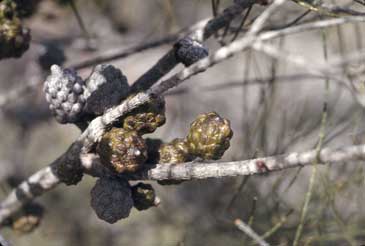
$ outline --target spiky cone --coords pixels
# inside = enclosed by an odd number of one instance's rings
[[[44,210],[42,206],[36,203],[32,203],[27,205],[22,209],[20,213],[15,216],[11,221],[11,225],[13,230],[21,234],[26,234],[30,233],[36,229],[39,225],[43,216]]]
[[[86,98],[85,112],[97,116],[102,114],[108,109],[120,103],[124,99],[128,96],[130,88],[126,78],[123,74],[120,69],[114,67],[114,66],[106,64],[102,64],[97,66],[96,66],[93,72],[89,78],[86,83],[86,88],[84,94],[85,100]]]
[[[141,183],[135,184],[137,185],[132,186],[132,196],[135,208],[140,211],[148,209],[148,208],[158,206],[160,201],[158,197],[157,197],[153,188],[150,184]]]
[[[165,111],[165,103],[164,98],[160,97],[152,100],[152,101],[134,110],[128,114],[123,120],[123,129],[130,131],[137,131],[141,135],[154,132],[157,128],[161,126],[166,122]]]
[[[135,172],[141,168],[147,159],[147,147],[145,142],[143,138],[134,131],[127,131],[123,129],[119,128],[112,128],[110,131],[104,134],[99,144],[98,143],[97,151],[103,164],[104,165],[117,173],[125,173],[123,172],[131,173]]]
[[[230,140],[233,136],[233,132],[230,126],[230,122],[228,120],[221,117],[215,112],[209,112],[211,113],[200,114],[195,121],[191,123],[191,125],[187,139],[188,147],[190,153],[197,157],[207,160],[217,160],[221,158],[230,145]]]
[[[104,177],[97,180],[95,185],[91,191],[91,206],[99,218],[111,224],[116,222],[121,219],[128,217],[133,206],[133,202],[131,188],[129,184],[126,180],[122,179],[110,178]]]
[[[171,143],[161,145],[160,149],[159,150],[159,158],[158,162],[162,164],[164,163],[168,163],[177,164],[189,161],[191,158],[186,140],[177,138],[170,142]],[[184,181],[176,180],[161,180],[157,182],[161,185],[172,185],[179,184]]]
[[[71,123],[75,123],[83,121],[83,109],[85,104],[85,100],[82,94],[83,94],[85,84],[81,77],[77,75],[76,71],[69,69],[63,69],[57,65],[51,65],[51,75],[48,76],[44,84],[44,91],[46,95],[46,99],[49,104],[49,107],[52,113],[55,117],[58,122],[62,124]]]
[[[4,18],[0,18],[0,59],[14,57],[16,58],[21,56],[29,47],[30,40],[31,38],[29,29],[23,27],[20,20],[16,17],[10,19]]]

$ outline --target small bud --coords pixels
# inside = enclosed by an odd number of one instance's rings
[[[85,102],[85,100],[82,94],[84,86],[84,81],[78,76],[74,70],[68,69],[63,69],[57,65],[51,65],[51,75],[48,76],[44,84],[44,91],[46,95],[46,99],[49,104],[50,109],[53,114],[58,122],[62,124],[69,123],[74,123],[82,121],[83,109]]]
[[[111,224],[116,222],[121,219],[128,217],[133,206],[133,201],[131,193],[131,189],[127,181],[123,179],[107,178],[101,178],[97,180],[95,185],[91,191],[91,206],[94,210],[97,216],[101,219]]]
[[[164,144],[160,147],[159,152],[159,163],[172,163],[176,164],[185,162],[189,160],[190,158],[189,151],[187,143],[184,139],[174,139],[173,141],[167,144]]]
[[[183,63],[187,67],[204,58],[208,56],[209,53],[207,48],[206,48],[200,43],[194,40],[189,37],[186,37],[181,40],[175,44],[175,54],[178,60]]]
[[[151,207],[157,206],[159,204],[159,200],[156,196],[155,192],[152,186],[148,184],[141,183],[137,183],[139,184],[132,186],[132,195],[135,209],[140,210],[140,211],[145,210]]]
[[[232,138],[233,134],[229,121],[221,117],[215,112],[211,112],[209,113],[201,114],[191,125],[189,133],[187,137],[187,141],[189,148],[189,152],[195,156],[200,157],[207,160],[216,160],[221,158],[230,145],[230,139]]]
[[[129,172],[135,172],[142,167],[145,162],[147,158],[147,147],[145,142],[143,138],[138,135],[136,131],[127,131],[123,129],[117,128],[112,128],[110,131],[104,134],[99,144],[98,143],[97,151],[100,156],[101,162],[107,167],[118,173]]]
[[[157,128],[161,126],[166,122],[165,113],[165,102],[163,98],[155,99],[149,103],[138,108],[127,114],[123,121],[123,127],[125,130],[138,132],[141,135],[154,132]]]
[[[86,89],[84,93],[86,100],[85,112],[97,116],[102,114],[108,109],[114,106],[119,104],[123,99],[127,97],[130,89],[128,84],[127,79],[122,73],[120,69],[116,68],[111,65],[103,64],[95,67],[95,69],[86,83]]]
[[[185,162],[191,160],[191,156],[189,153],[189,151],[187,143],[184,139],[174,139],[173,141],[167,144],[162,144],[159,150],[159,158],[158,162],[162,164],[163,163],[170,163],[177,164]],[[160,180],[157,182],[161,185],[174,185],[182,183],[182,181],[178,180]]]

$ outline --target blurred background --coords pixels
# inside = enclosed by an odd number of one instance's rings
[[[96,64],[81,65],[101,55],[114,54],[144,43],[169,37],[164,43],[153,48],[107,62],[121,69],[131,84],[170,49],[180,31],[202,19],[214,17],[233,1],[187,0],[78,0],[73,2],[44,0],[40,2],[36,13],[23,23],[31,29],[32,38],[29,50],[19,59],[4,59],[0,61],[0,125],[0,199],[4,198],[14,184],[50,163],[67,149],[81,132],[74,125],[60,125],[51,116],[42,91],[42,84],[49,72],[49,65],[56,63],[66,67],[77,67],[80,75],[86,79]],[[273,245],[288,245],[292,243],[300,218],[301,210],[312,171],[312,167],[304,167],[264,175],[185,182],[179,185],[161,186],[151,181],[161,200],[161,206],[141,212],[134,210],[128,218],[111,225],[98,219],[90,206],[90,191],[96,180],[86,175],[80,185],[67,187],[62,185],[38,199],[46,211],[40,226],[32,234],[23,235],[6,228],[0,231],[14,245],[132,245],[137,246],[254,245],[250,239],[232,223],[238,218],[244,221]],[[363,83],[361,74],[355,77],[348,76],[348,71],[363,69],[362,63],[342,67],[344,72],[329,79],[328,97],[325,88],[326,78],[317,77],[290,63],[274,59],[253,50],[247,50],[193,77],[166,96],[167,123],[152,135],[166,141],[185,136],[191,123],[199,113],[214,111],[231,121],[234,136],[223,160],[240,160],[314,149],[318,142],[324,102],[328,101],[328,115],[324,138],[324,147],[338,147],[364,143],[365,127],[361,122],[364,118],[364,109],[355,99],[349,88],[348,80]],[[300,245],[360,245],[365,242],[365,215],[364,200],[365,176],[363,162],[353,162],[336,165],[324,165],[319,167]],[[271,44],[304,57],[309,61],[324,62],[324,48],[328,53],[328,59],[354,52],[363,48],[364,24],[355,23],[287,36],[273,40]],[[326,18],[315,12],[310,12],[293,2],[288,2],[273,16],[267,25],[268,29],[288,24],[305,14],[296,24]],[[211,52],[230,42],[235,33],[221,31],[205,43]],[[334,1],[339,5],[365,11],[361,4],[350,1]],[[254,6],[248,17],[247,26],[266,6]],[[26,88],[13,99],[4,100],[12,91]],[[231,27],[240,27],[242,15],[231,22]],[[171,73],[181,70],[183,66],[179,65]]]

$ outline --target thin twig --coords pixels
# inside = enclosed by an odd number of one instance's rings
[[[352,10],[352,9],[343,8],[338,6],[327,4],[323,4],[323,1],[319,1],[319,3],[316,3],[316,1],[300,0],[291,0],[294,2],[312,11],[314,11],[320,13],[321,15],[325,15],[333,17],[337,17],[350,15],[355,16],[361,16],[365,15],[365,13]]]
[[[218,15],[213,19],[205,23],[202,27],[191,34],[189,36],[198,41],[202,42],[218,31],[220,29],[225,27],[232,19],[238,15],[245,9],[256,2],[253,0],[249,0],[245,1],[241,1],[240,4],[234,4],[224,10],[222,14]],[[133,91],[141,91],[145,90],[149,88],[154,84],[158,82],[161,78],[173,69],[179,62],[175,56],[175,50],[171,49],[151,68],[133,83]]]
[[[305,199],[301,213],[300,222],[297,229],[294,240],[293,246],[297,246],[299,243],[305,222],[305,219],[308,211],[309,203],[311,199],[313,192],[315,181],[317,174],[317,167],[318,161],[314,159],[314,164],[312,168],[312,172],[309,183],[308,190],[305,196]],[[319,134],[319,138],[318,143],[316,149],[317,155],[319,155],[321,151],[325,135],[326,126],[327,122],[327,103],[329,92],[329,79],[326,79],[325,88],[325,97],[324,95],[325,100],[323,105],[323,109],[321,121],[321,128]],[[324,47],[324,59],[326,60],[328,59],[327,50],[327,44],[326,35],[324,31],[322,30],[323,43]]]
[[[69,64],[66,66],[77,70],[85,68],[99,64],[108,62],[128,57],[128,56],[150,49],[174,42],[179,36],[178,34],[173,34],[161,39],[148,42],[126,49],[109,51],[105,51],[91,58],[87,58],[87,59],[83,61],[78,61]]]
[[[82,18],[74,1],[75,0],[72,0],[68,1],[74,14],[76,17],[78,23],[83,33],[85,39],[88,44],[89,44],[91,37],[86,27]]]
[[[234,222],[237,228],[246,234],[250,237],[258,244],[261,246],[269,246],[269,244],[263,239],[248,225],[241,220],[237,219]]]
[[[265,32],[259,35],[261,41],[268,40],[287,35],[292,35],[301,32],[320,29],[321,28],[335,26],[344,24],[352,22],[365,22],[365,17],[343,17],[334,19],[312,22],[294,26],[278,30],[274,30]],[[96,64],[96,61],[103,62],[111,61],[111,60],[124,57],[134,53],[140,49],[143,50],[151,45],[151,47],[154,47],[153,43],[157,44],[163,40],[153,41],[153,42],[134,47],[124,52],[118,52],[108,55],[97,57],[95,58],[95,62],[93,59],[69,65],[74,68],[79,68],[79,69]],[[27,92],[38,86],[40,83],[32,81],[25,84],[18,88],[8,91],[6,94],[0,95],[0,108]],[[206,26],[208,20],[204,20],[200,22],[192,29],[201,30],[201,27]]]
[[[271,229],[264,233],[261,237],[264,239],[266,239],[270,237],[274,234],[284,225],[288,218],[293,212],[295,210],[290,210],[286,215],[281,217],[280,219]]]

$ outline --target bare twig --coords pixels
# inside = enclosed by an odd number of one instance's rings
[[[240,219],[236,219],[234,222],[237,228],[246,234],[254,240],[258,245],[263,246],[269,246],[269,244],[263,239],[248,225],[241,220]]]
[[[268,238],[274,234],[276,232],[284,225],[288,218],[293,212],[293,210],[290,210],[286,215],[281,217],[279,221],[269,230],[261,236],[264,239]]]
[[[225,27],[232,19],[238,15],[245,9],[246,9],[256,2],[253,0],[247,0],[245,1],[239,1],[239,4],[234,4],[224,10],[222,14],[218,15],[213,19],[207,22],[200,28],[190,35],[194,39],[201,42],[207,39],[216,32],[220,29]],[[133,91],[141,91],[145,90],[149,88],[160,79],[174,68],[179,62],[175,56],[175,52],[174,48],[166,53],[156,64],[133,83]]]
[[[317,160],[314,160],[314,165],[312,168],[312,173],[309,181],[308,190],[306,194],[301,213],[300,222],[297,229],[294,240],[293,245],[294,246],[298,245],[300,240],[304,225],[308,210],[309,205],[313,192],[315,181],[317,174]],[[325,82],[325,92],[321,122],[321,128],[319,134],[319,138],[318,143],[316,149],[317,155],[321,151],[324,140],[326,127],[327,123],[327,114],[328,116],[327,107],[327,102],[329,94],[329,79],[327,78]],[[322,30],[323,43],[324,47],[324,57],[326,61],[328,59],[327,50],[327,44],[326,35],[324,31]]]
[[[335,17],[344,16],[348,15],[357,16],[365,15],[365,13],[352,10],[353,9],[345,8],[341,7],[330,4],[324,4],[322,0],[318,5],[315,1],[301,0],[291,0],[294,2],[312,11],[314,11],[320,13],[320,14]]]
[[[171,43],[197,30],[201,30],[207,23],[210,19],[203,19],[195,24],[186,28],[175,34],[172,34],[160,39],[147,42],[125,49],[119,50],[121,49],[116,49],[108,51],[104,51],[101,53],[94,56],[96,57],[88,58],[83,61],[79,61],[68,64],[67,66],[76,69],[81,69],[92,66],[98,64],[108,62],[119,59],[125,58],[129,56],[145,50],[155,48],[167,44]]]
[[[144,175],[143,179],[160,180],[170,179],[181,180],[216,178],[238,176],[244,176],[283,170],[285,169],[311,165],[313,165],[313,161],[316,160],[316,149],[310,151],[299,153],[292,153],[288,154],[242,161],[211,163],[202,163],[196,162],[190,163],[183,163],[175,165],[172,164],[158,165],[152,169],[148,170]],[[365,145],[354,145],[337,149],[325,148],[321,150],[318,159],[318,163],[335,163],[361,160],[365,159]]]
[[[90,40],[91,36],[90,36],[89,32],[88,32],[83,20],[79,12],[75,2],[73,1],[75,0],[72,0],[67,3],[69,3],[74,14],[81,29],[83,33],[85,39],[89,44]]]
[[[77,70],[89,67],[94,65],[112,61],[115,60],[125,58],[129,56],[145,50],[155,48],[175,41],[179,36],[178,34],[174,34],[168,36],[161,39],[148,42],[126,49],[124,48],[121,50],[104,51],[101,53],[91,58],[88,58],[83,61],[79,61],[71,63],[67,66]]]
[[[272,39],[287,35],[292,35],[301,32],[313,30],[317,30],[321,28],[330,27],[344,24],[354,22],[365,22],[365,17],[341,17],[341,18],[319,21],[298,25],[282,29],[264,32],[259,35],[259,40],[263,41]],[[38,82],[31,81],[21,86],[11,90],[6,93],[7,94],[0,95],[0,108],[1,108],[8,103],[14,100],[23,94],[39,85]],[[154,46],[153,42],[142,45],[134,47],[124,52],[116,53],[109,55],[108,54],[104,56],[96,57],[95,60],[99,60],[100,62],[104,62],[116,59],[116,57],[122,58],[131,54],[139,50],[140,51],[145,49],[150,45]],[[94,60],[87,61],[73,64],[69,65],[74,68],[83,68],[95,64]],[[205,25],[206,27],[208,20],[204,20],[199,22],[194,29],[202,30]],[[160,42],[161,40],[155,42],[155,44]]]
[[[318,157],[318,163],[340,163],[365,159],[365,145],[357,145],[337,149],[323,148],[317,157],[317,150],[313,150],[301,153],[292,153],[284,155],[254,159],[242,161],[211,163],[192,162],[176,164],[159,164],[152,168],[143,172],[137,176],[129,178],[139,180],[185,180],[198,179],[217,178],[239,176],[247,176],[257,174],[274,172],[286,169],[311,165]],[[24,204],[37,197],[55,188],[60,182],[59,178],[53,173],[52,169],[48,166],[40,170],[23,182],[14,190],[9,195],[0,205],[0,224],[20,208]],[[86,172],[94,176],[101,176],[105,175],[107,171],[101,164],[98,158],[93,154],[87,154],[82,157],[82,164]]]

